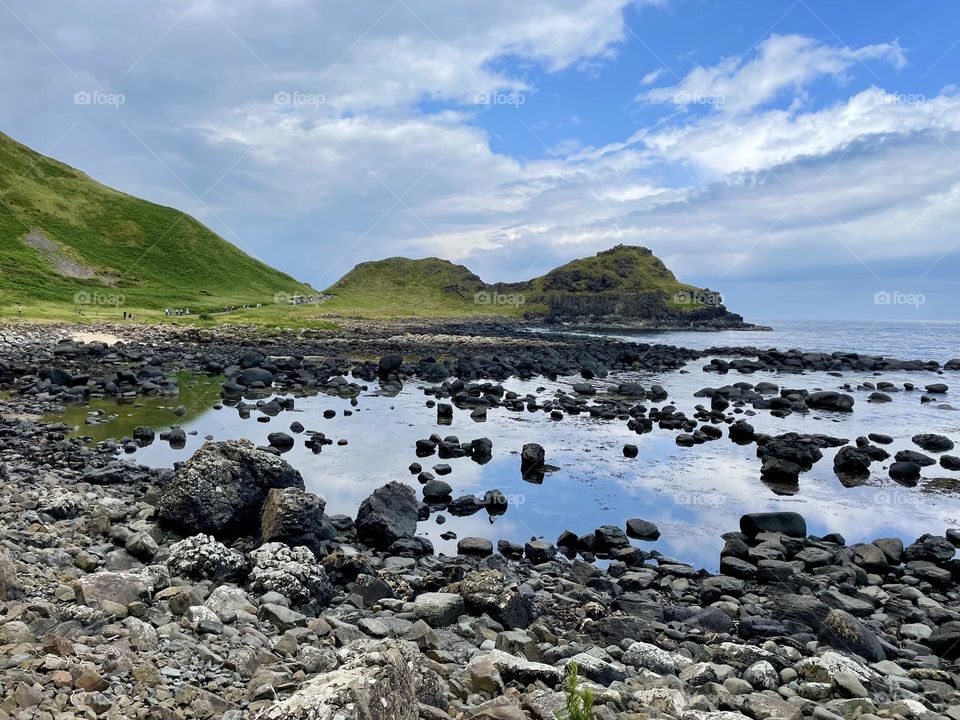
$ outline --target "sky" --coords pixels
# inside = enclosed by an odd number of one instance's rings
[[[756,321],[777,318],[960,320],[960,4],[952,0],[575,0],[171,0],[155,3],[0,0],[0,131],[119,190],[187,211],[248,253],[322,289],[359,262],[393,256],[438,256],[462,263],[489,282],[526,279],[620,243],[648,246],[683,280],[721,292],[728,307]]]

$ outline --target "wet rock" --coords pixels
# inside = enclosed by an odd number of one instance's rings
[[[521,476],[525,479],[533,479],[542,478],[545,462],[545,451],[541,445],[534,443],[530,443],[523,446],[521,454]]]
[[[833,391],[821,391],[811,393],[805,397],[804,401],[808,407],[813,409],[844,412],[852,412],[854,404],[854,400],[852,396]]]
[[[641,540],[654,541],[660,537],[660,532],[657,526],[653,523],[642,519],[637,518],[626,520],[626,533],[628,537]]]
[[[890,477],[897,482],[914,484],[919,480],[921,472],[921,466],[914,462],[898,461],[891,464],[888,471]]]
[[[459,541],[457,546],[458,554],[480,557],[486,557],[493,554],[493,543],[488,538],[466,537]]]

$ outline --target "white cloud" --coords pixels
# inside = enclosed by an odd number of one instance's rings
[[[716,112],[683,114],[672,127],[646,121],[629,136],[592,147],[579,136],[556,142],[536,161],[495,151],[471,101],[480,92],[538,92],[528,68],[571,72],[611,57],[627,41],[622,16],[631,0],[586,4],[577,0],[390,2],[345,6],[301,0],[274,0],[267,15],[254,0],[176,0],[119,15],[105,7],[10,0],[24,21],[39,29],[59,61],[20,28],[0,26],[0,39],[10,51],[0,74],[14,101],[0,107],[2,126],[24,140],[43,128],[50,144],[78,114],[70,99],[75,89],[119,89],[128,96],[122,112],[85,113],[73,134],[52,152],[114,186],[188,209],[247,250],[321,287],[357,262],[395,254],[434,254],[463,261],[491,280],[518,279],[619,242],[650,245],[683,278],[715,284],[789,271],[806,278],[851,263],[869,277],[882,263],[949,251],[960,213],[960,98],[952,88],[930,98],[894,95],[879,88],[852,87],[844,99],[813,110],[803,94],[818,77],[846,79],[863,63],[902,67],[905,52],[894,42],[848,49],[797,36],[772,36],[751,59],[695,69],[673,87],[648,90],[647,102],[672,103],[677,92],[724,97]],[[323,97],[323,101],[275,104],[277,91]],[[217,183],[200,204],[170,173],[175,173],[198,194]],[[116,121],[120,116],[166,166]],[[640,81],[655,84],[664,74],[654,70]],[[572,119],[563,132],[580,133]]]
[[[670,160],[689,163],[713,176],[768,168],[806,156],[818,156],[833,152],[858,138],[889,133],[907,134],[923,130],[943,132],[960,128],[960,95],[943,95],[932,98],[892,94],[873,87],[821,111],[803,113],[787,110],[772,110],[734,117],[718,114],[678,128],[648,133],[644,139],[647,146],[660,156]]]
[[[646,102],[682,105],[708,105],[729,113],[741,113],[774,100],[781,91],[789,89],[798,92],[816,78],[823,76],[840,77],[854,65],[880,60],[902,69],[906,61],[904,52],[897,42],[868,45],[855,49],[818,43],[813,38],[797,35],[773,35],[759,44],[756,57],[745,62],[742,57],[729,58],[712,67],[698,67],[688,73],[677,85],[649,90],[637,98]]]

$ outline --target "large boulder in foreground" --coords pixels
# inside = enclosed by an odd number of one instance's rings
[[[416,720],[420,718],[420,704],[446,710],[446,690],[440,677],[424,666],[424,657],[413,645],[395,640],[375,641],[357,640],[338,653],[342,663],[336,670],[318,675],[306,682],[289,698],[268,708],[258,716],[264,720],[312,720],[318,718],[341,718],[345,720]]]
[[[169,483],[161,490],[157,507],[157,515],[163,524],[186,534],[204,533],[220,538],[231,538],[255,533],[260,524],[260,514],[269,491],[274,488],[304,488],[303,479],[299,472],[285,461],[272,454],[258,449],[247,439],[206,444],[178,469]]]
[[[376,490],[362,502],[358,510],[355,526],[359,539],[375,547],[384,548],[388,547],[396,541],[414,537],[416,532],[419,510],[419,503],[413,488],[394,480]]]

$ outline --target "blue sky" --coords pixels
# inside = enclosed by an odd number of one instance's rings
[[[960,5],[951,1],[703,0],[374,0],[360,5],[302,0],[179,0],[147,5],[0,0],[3,88],[0,130],[115,187],[190,212],[246,251],[321,288],[358,262],[394,255],[436,255],[464,263],[489,281],[522,279],[618,243],[648,245],[683,279],[721,291],[730,307],[751,318],[960,319],[956,309],[960,246]]]

